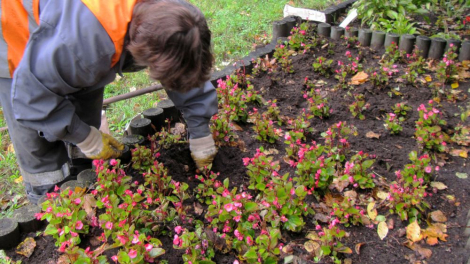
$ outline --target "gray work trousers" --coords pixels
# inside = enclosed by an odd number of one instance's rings
[[[11,89],[12,79],[0,78],[0,103],[3,109],[3,113],[7,124],[9,133],[15,152],[29,202],[35,203],[52,188],[70,175],[69,164],[70,160],[67,152],[67,148],[65,143],[61,141],[50,142],[39,136],[38,131],[29,128],[24,126],[15,119],[12,109],[11,100]],[[75,112],[83,121],[91,126],[100,127],[101,119],[101,113],[104,87],[90,91],[85,90],[74,94],[68,95],[68,99],[75,105]]]

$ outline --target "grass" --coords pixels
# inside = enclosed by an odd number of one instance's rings
[[[266,0],[218,0],[214,1],[204,0],[188,0],[201,9],[208,21],[209,26],[212,32],[213,48],[216,60],[216,70],[234,62],[246,55],[252,50],[254,45],[271,41],[272,22],[282,18],[284,5],[289,4],[294,6],[321,10],[339,0],[294,0],[290,1]],[[22,186],[14,152],[9,148],[10,140],[7,132],[0,132],[0,207],[2,212],[0,218],[11,213],[18,205],[18,198],[25,195]],[[165,96],[164,92],[158,92],[118,102],[111,105],[106,109],[106,113],[110,129],[113,135],[117,137],[123,134],[126,126],[133,117],[144,109],[151,107],[161,98]],[[105,98],[109,98],[117,95],[126,93],[134,89],[138,89],[150,86],[152,82],[145,71],[127,74],[107,86],[105,90]],[[6,126],[0,107],[0,127]]]

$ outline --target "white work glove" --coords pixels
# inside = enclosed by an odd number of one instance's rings
[[[91,127],[90,133],[85,140],[77,144],[77,146],[88,158],[93,159],[106,159],[117,158],[121,155],[124,145],[109,135],[101,132],[97,129],[95,127]]]
[[[202,170],[205,167],[213,163],[214,158],[217,153],[217,149],[216,149],[214,140],[212,134],[209,135],[205,137],[194,139],[189,139],[191,155],[196,164],[197,168]]]

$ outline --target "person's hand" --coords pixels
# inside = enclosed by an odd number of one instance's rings
[[[91,159],[105,159],[118,158],[121,154],[124,149],[124,145],[109,135],[101,132],[97,129],[95,127],[91,127],[90,133],[83,142],[77,144],[77,146],[83,153],[87,157]]]
[[[193,139],[189,139],[191,155],[196,164],[198,169],[202,169],[212,163],[217,152],[212,134],[202,138]]]

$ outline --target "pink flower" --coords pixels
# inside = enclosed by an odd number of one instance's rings
[[[81,222],[80,220],[76,222],[75,227],[76,230],[80,230],[84,227],[83,226],[82,220]]]
[[[132,241],[132,244],[136,244],[140,242],[138,234],[137,236],[135,233]]]
[[[242,241],[243,239],[243,235],[239,233],[241,232],[238,231],[238,229],[234,231],[234,234],[238,240]]]
[[[74,201],[75,204],[78,205],[81,203],[81,199],[80,198],[76,198]]]
[[[115,255],[111,257],[112,260],[117,263],[118,261],[118,257]]]
[[[282,215],[280,220],[283,222],[287,222],[289,220],[283,215]]]
[[[173,243],[174,245],[180,247],[182,245],[182,241],[176,233],[174,236]]]
[[[131,249],[128,254],[131,259],[132,259],[136,258],[137,254],[137,251],[133,249]]]
[[[230,211],[234,210],[234,208],[233,204],[229,203],[230,204],[226,204],[225,203],[224,208],[227,212],[232,212]]]
[[[35,216],[37,220],[41,220],[44,214],[45,213],[36,213]]]
[[[106,221],[105,227],[109,230],[111,230],[113,227],[113,223],[109,221],[107,223]]]
[[[117,238],[123,246],[124,245],[127,243],[127,237],[121,235],[117,235]]]
[[[180,226],[176,226],[174,229],[174,231],[178,234],[180,234],[183,228]]]
[[[145,245],[146,252],[147,251],[151,251],[153,249],[153,245],[149,243]]]
[[[432,167],[431,166],[427,166],[426,168],[425,166],[425,172],[427,173],[431,173],[432,171]]]
[[[251,236],[247,236],[246,238],[247,242],[248,245],[252,246],[253,244],[253,238],[252,240]]]
[[[111,167],[112,166],[116,166],[117,164],[117,163],[116,159],[111,159],[110,162]]]

